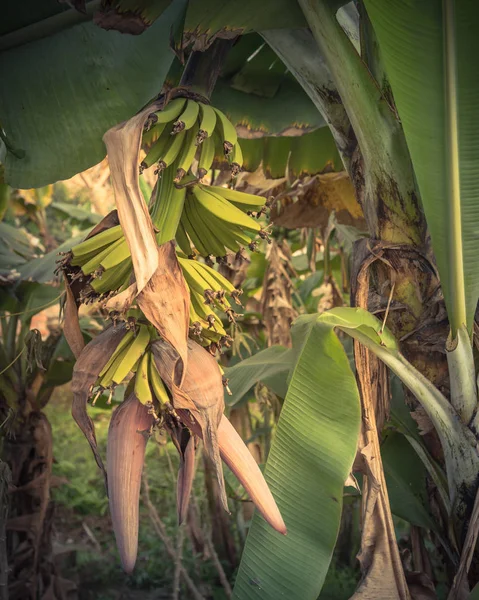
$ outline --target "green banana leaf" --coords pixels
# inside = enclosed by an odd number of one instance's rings
[[[10,33],[17,32],[17,36],[20,31],[30,26],[36,26],[43,21],[50,20],[49,22],[58,15],[65,14],[74,15],[74,18],[80,19],[85,18],[82,14],[70,8],[67,3],[60,3],[55,0],[43,0],[39,2],[36,0],[24,0],[21,11],[15,2],[4,2],[1,7],[0,36],[4,36]],[[43,29],[46,30],[45,23]],[[62,19],[61,15],[58,20]]]
[[[58,211],[65,217],[76,220],[81,222],[85,222],[95,224],[99,222],[102,218],[102,216],[80,207],[76,206],[71,203],[67,202],[54,201],[49,205],[57,211]]]
[[[392,513],[412,524],[430,530],[438,531],[437,521],[433,519],[429,512],[428,495],[426,485],[427,471],[412,447],[404,436],[399,433],[390,433],[381,447],[381,453],[391,508]]]
[[[260,3],[255,0],[229,0],[225,2],[221,0],[190,0],[187,11],[184,32],[184,40],[186,44],[193,44],[193,49],[201,49],[208,45],[216,36],[223,37],[230,37],[251,31],[289,27],[305,27],[306,23],[303,15],[297,3],[289,0],[264,0]]]
[[[5,180],[14,187],[25,188],[39,187],[58,180],[67,178],[101,161],[106,152],[102,139],[103,133],[115,124],[129,118],[159,92],[174,56],[169,47],[169,37],[185,6],[185,0],[174,0],[171,5],[144,34],[138,36],[122,35],[115,31],[107,32],[91,22],[81,23],[29,43],[27,34],[23,43],[0,53],[0,121],[9,142],[17,151],[17,156],[11,152],[7,153],[5,164]]]
[[[389,79],[412,159],[431,236],[452,329],[454,334],[465,323],[470,331],[479,294],[479,255],[478,249],[479,189],[479,121],[476,116],[479,99],[479,84],[474,57],[479,54],[479,5],[472,0],[420,0],[414,2],[401,0],[365,0],[365,5],[377,36]],[[443,13],[443,6],[451,10],[447,17]]]
[[[54,274],[59,258],[59,253],[63,252],[67,252],[75,245],[82,241],[92,228],[84,230],[72,239],[68,240],[55,249],[41,257],[35,258],[16,268],[20,274],[20,280],[24,281],[26,280],[41,283],[48,283],[59,279]]]
[[[300,136],[325,125],[324,120],[311,101],[298,83],[289,78],[284,79],[273,97],[264,97],[241,91],[232,87],[230,81],[219,80],[212,95],[212,104],[224,111],[227,116],[237,128],[239,136],[243,138],[257,138],[265,136]]]
[[[232,367],[224,369],[225,375],[229,380],[229,387],[232,392],[231,397],[225,393],[225,401],[227,405],[233,406],[242,400],[245,395],[249,392],[256,382],[261,381],[283,399],[286,395],[287,388],[286,383],[287,377],[293,365],[293,357],[291,351],[281,346],[271,346],[271,347],[261,351],[254,355],[241,361]]]
[[[0,226],[0,274],[6,274],[11,270],[17,268],[35,257],[35,250],[30,239],[24,231],[2,222]]]
[[[265,0],[260,3],[250,0],[190,0],[186,17],[183,45],[194,44],[193,48],[202,49],[216,37],[229,37],[266,28],[305,27],[306,25],[303,15],[296,3],[286,0]],[[102,26],[107,26],[122,31],[138,33],[148,26],[162,11],[168,0],[103,0],[102,4],[108,10],[100,11],[110,16],[110,22],[101,19]],[[344,0],[333,0],[336,10],[348,2]],[[346,13],[341,22],[348,26],[350,21]]]
[[[266,467],[265,476],[278,504],[288,529],[288,533],[285,537],[272,530],[261,517],[255,515],[246,543],[233,594],[235,600],[275,600],[279,598],[315,600],[321,590],[331,559],[339,529],[344,481],[350,471],[355,454],[360,421],[359,397],[354,376],[343,348],[330,326],[324,325],[315,314],[299,318],[292,329],[301,330],[301,336],[294,335],[298,357],[291,379]]]
[[[479,600],[479,583],[478,583],[471,592],[469,596],[468,595],[468,600]]]
[[[377,318],[362,309],[336,308],[320,315],[306,315],[298,318],[292,329],[294,365],[276,434],[267,463],[265,475],[288,527],[288,535],[281,539],[256,514],[246,543],[234,591],[236,600],[265,599],[283,597],[315,600],[321,589],[335,543],[339,517],[330,504],[333,497],[340,504],[342,486],[355,453],[359,423],[358,392],[347,354],[332,329],[337,329],[351,336],[377,355],[415,395],[436,427],[445,455],[450,495],[461,500],[463,492],[475,484],[479,466],[475,447],[449,401],[400,354],[396,340]],[[412,488],[406,489],[411,481],[403,465],[395,465],[389,474],[396,506],[407,501],[409,518],[425,527],[432,527],[424,503],[425,497],[421,482],[425,475],[424,467],[409,445],[403,451],[416,465],[419,475]],[[391,447],[390,455],[396,454],[396,447]]]
[[[267,137],[260,139],[240,139],[244,160],[243,169],[253,173],[263,161],[263,169],[267,177],[276,178],[284,177],[287,172],[293,179],[306,175],[313,175],[328,170],[341,171],[343,167],[335,142],[328,127],[320,127],[314,131],[301,136],[287,137]]]

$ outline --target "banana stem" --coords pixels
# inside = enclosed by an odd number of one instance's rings
[[[203,52],[199,51],[192,52],[188,60],[179,83],[179,87],[187,87],[202,95],[209,100],[221,71],[228,52],[235,42],[237,38],[235,37],[230,39],[216,39],[207,50]]]

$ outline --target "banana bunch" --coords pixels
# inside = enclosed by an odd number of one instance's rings
[[[231,323],[235,320],[235,312],[228,296],[238,304],[242,291],[237,289],[224,277],[218,272],[206,264],[179,256],[178,260],[190,292],[190,333],[192,338],[203,346],[210,346],[212,343],[215,350],[223,345],[229,347],[231,340],[224,328],[223,324],[214,311],[219,311],[225,314]]]
[[[196,156],[198,155],[198,164],[197,177],[201,180],[211,168],[215,156],[222,153],[230,164],[234,176],[241,170],[243,159],[235,128],[221,110],[192,99],[174,98],[162,110],[151,114],[146,121],[142,144],[149,149],[140,165],[140,173],[156,163],[156,172],[160,173],[177,161],[174,182],[180,182],[190,169]]]
[[[142,314],[137,310],[132,310],[129,319],[130,326],[127,325],[127,330],[106,364],[100,372],[94,387],[96,391],[92,394],[93,398],[92,403],[94,405],[98,397],[107,390],[111,393],[107,402],[111,402],[114,388],[125,380],[130,373],[136,373],[133,382],[133,391],[140,402],[150,408],[154,407],[154,399],[157,405],[161,406],[170,401],[168,394],[154,362],[151,358],[150,345],[159,337],[154,328],[137,321]]]
[[[82,289],[81,296],[81,302],[88,303],[99,297],[104,297],[121,291],[129,285],[132,268],[132,262],[129,248],[120,225],[105,230],[94,236],[85,240],[71,249],[71,255],[69,261],[69,267],[80,267],[75,276],[81,281],[85,280],[86,284]]]
[[[260,223],[249,215],[256,211],[261,212],[264,198],[222,187],[198,184],[188,188],[184,204],[184,208],[176,234],[177,243],[183,252],[188,256],[193,254],[190,241],[202,256],[224,257],[228,248],[237,254],[244,246],[248,246],[251,250],[255,250],[257,243],[253,240],[256,234],[267,240],[269,235],[261,228]]]
[[[95,385],[98,389],[94,398],[93,405],[97,398],[106,390],[110,390],[110,400],[115,386],[121,384],[130,372],[136,372],[141,362],[141,359],[150,343],[159,337],[153,327],[137,322],[136,316],[127,321],[129,325],[126,332],[107,362],[99,374]],[[139,311],[135,310],[128,313],[139,313]]]

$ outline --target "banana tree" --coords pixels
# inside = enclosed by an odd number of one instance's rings
[[[477,100],[472,61],[479,25],[477,9],[467,0],[423,0],[414,4],[397,1],[364,0],[351,7],[334,0],[299,0],[295,2],[264,2],[260,10],[252,3],[201,1],[161,3],[138,3],[136,14],[120,0],[103,3],[94,20],[101,26],[142,35],[120,39],[98,29],[86,19],[96,11],[91,2],[81,17],[72,12],[52,16],[39,27],[13,21],[0,57],[6,83],[0,101],[5,161],[5,180],[15,186],[24,177],[32,185],[44,184],[101,157],[100,135],[116,121],[130,116],[157,93],[174,56],[165,49],[162,74],[141,77],[134,59],[147,61],[163,31],[171,29],[176,53],[205,50],[218,38],[242,37],[232,49],[211,98],[244,136],[295,135],[328,125],[363,210],[371,238],[355,245],[352,271],[354,311],[336,310],[323,316],[300,319],[295,330],[298,337],[288,392],[265,474],[290,532],[284,539],[269,531],[259,517],[255,520],[247,542],[235,590],[236,598],[317,597],[324,580],[338,532],[343,483],[352,467],[357,443],[360,469],[364,472],[363,545],[360,557],[364,577],[357,596],[410,598],[395,539],[384,475],[381,465],[378,427],[389,402],[387,367],[407,386],[410,402],[417,402],[426,413],[442,446],[447,485],[432,467],[442,504],[442,536],[453,571],[450,598],[464,597],[477,531],[475,502],[479,464],[477,452],[477,394],[472,345],[479,282],[474,251],[477,154],[477,127],[472,108]],[[84,35],[92,36],[87,55],[73,51],[67,65],[84,68],[90,58],[100,61],[103,71],[90,93],[77,75],[76,105],[69,103],[71,90],[62,87],[61,112],[47,99],[39,104],[35,79],[48,77],[51,90],[64,65],[65,57],[50,50],[51,63],[46,70],[37,68],[55,41],[80,41]],[[80,151],[67,157],[83,155],[73,165],[54,162],[42,148],[60,149],[57,131],[70,131],[71,122],[84,125],[72,139]],[[334,329],[355,339],[357,386]],[[298,82],[317,109],[316,119],[290,108],[298,95]],[[124,69],[130,69],[129,93],[121,103],[115,102],[125,83],[114,62],[102,58],[125,57]],[[136,256],[135,273],[146,284],[158,264],[140,259]],[[269,62],[252,31],[258,32],[282,63]],[[44,132],[34,126],[40,109],[49,117]],[[166,334],[186,362],[187,350]],[[15,95],[27,105],[24,111],[16,111]],[[63,29],[67,14],[71,22],[86,21]],[[381,322],[365,311],[369,308],[382,317]],[[93,144],[98,154],[84,157]],[[46,16],[31,13],[31,23]],[[17,73],[30,76],[22,85]],[[28,82],[29,103],[22,96]],[[448,319],[441,309],[444,296]],[[25,63],[28,51],[36,59]],[[143,251],[149,246],[137,238]],[[90,111],[92,101],[100,112]]]

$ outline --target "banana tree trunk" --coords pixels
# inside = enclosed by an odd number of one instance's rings
[[[74,589],[74,585],[60,578],[55,567],[52,551],[53,517],[53,506],[50,495],[53,459],[52,436],[51,427],[45,415],[38,411],[33,411],[23,419],[14,436],[5,441],[4,452],[6,462],[10,465],[12,476],[9,497],[9,512],[6,527],[7,560],[9,569],[8,591],[10,599],[35,600],[46,595],[53,600],[61,599],[69,588]]]

